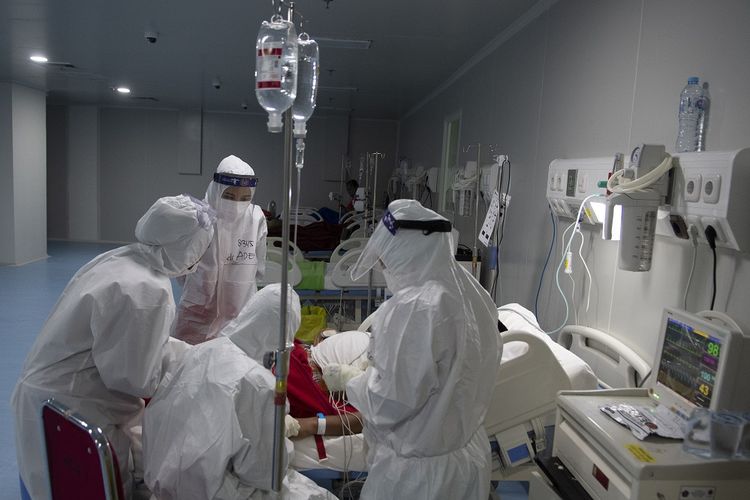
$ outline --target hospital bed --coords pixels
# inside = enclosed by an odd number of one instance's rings
[[[324,220],[322,216],[318,211],[318,210],[312,207],[300,207],[297,209],[292,208],[290,211],[290,222],[303,226],[318,222],[323,222]]]
[[[326,306],[332,316],[337,311],[343,316],[343,309],[348,309],[354,326],[358,325],[367,314],[363,314],[363,307],[368,299],[369,276],[365,275],[357,280],[351,280],[351,272],[367,242],[367,238],[354,238],[341,242],[332,252],[330,262],[326,263],[320,262],[311,263],[305,260],[303,253],[290,241],[287,249],[289,254],[288,269],[288,281],[298,293],[302,301],[311,301]],[[281,276],[283,252],[283,243],[281,238],[269,237],[267,241],[266,270],[264,277],[258,282],[258,286],[281,282]],[[378,295],[384,298],[386,286],[385,278],[380,270],[373,270],[371,286],[374,291],[370,298],[375,299]],[[319,273],[322,267],[324,269],[322,279],[304,280],[306,271],[312,268]],[[351,303],[352,307],[346,308],[344,303]]]
[[[570,389],[584,390],[597,388],[597,377],[586,362],[551,339],[540,327],[533,313],[518,304],[508,304],[498,308],[498,318],[509,330],[501,334],[503,341],[503,350],[501,363],[497,373],[493,394],[485,419],[484,426],[493,444],[493,480],[508,479],[527,479],[534,467],[532,462],[536,454],[547,447],[546,431],[555,421],[555,399],[558,391]]]
[[[555,399],[557,391],[565,389],[596,389],[597,378],[585,362],[569,351],[552,341],[540,328],[533,314],[518,304],[510,304],[498,308],[498,317],[510,330],[501,334],[504,343],[502,359],[495,382],[495,386],[484,424],[493,446],[493,480],[509,479],[514,480],[527,478],[533,468],[533,455],[546,446],[545,432],[554,422]],[[365,459],[366,443],[359,437],[324,438],[329,458],[320,462],[314,440],[295,441],[295,455],[291,465],[301,470],[325,468],[335,470],[364,470],[358,466],[366,467]],[[366,332],[372,322],[374,314],[365,320],[359,329]],[[341,353],[344,358],[351,354]]]

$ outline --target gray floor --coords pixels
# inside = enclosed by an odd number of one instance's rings
[[[3,361],[0,365],[0,429],[5,429],[0,434],[0,500],[19,499],[18,475],[16,463],[13,421],[9,403],[12,391],[20,372],[27,353],[57,299],[69,280],[80,267],[97,255],[115,247],[107,244],[48,242],[48,259],[18,267],[0,266],[0,322],[3,341]],[[519,483],[501,483],[498,492],[503,500],[521,500],[527,498],[526,492]]]

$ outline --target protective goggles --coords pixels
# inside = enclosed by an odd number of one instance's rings
[[[222,173],[215,173],[213,176],[213,181],[223,185],[241,187],[256,187],[258,181],[258,177],[252,177],[238,176],[230,174]]]
[[[382,219],[382,222],[392,235],[396,235],[397,230],[401,229],[414,230],[421,230],[425,236],[435,232],[443,233],[451,231],[451,223],[446,220],[412,220],[396,219],[391,212],[386,211]]]

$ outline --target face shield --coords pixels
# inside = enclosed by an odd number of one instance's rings
[[[355,280],[360,279],[373,268],[382,267],[390,289],[394,292],[392,284],[396,274],[415,275],[423,273],[424,267],[419,264],[420,259],[435,254],[441,254],[441,250],[445,250],[446,255],[450,255],[450,241],[451,223],[434,212],[423,207],[415,200],[396,200],[391,204],[373,233],[361,255],[351,271],[351,278]],[[428,258],[425,262],[433,261]]]
[[[216,172],[213,177],[213,183],[217,184],[218,191],[220,192],[219,199],[221,199],[238,202],[251,202],[258,182],[258,178],[254,176],[247,176]]]

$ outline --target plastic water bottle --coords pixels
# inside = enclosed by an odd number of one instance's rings
[[[298,49],[296,32],[292,23],[285,20],[280,15],[275,15],[270,22],[264,20],[259,31],[256,46],[256,69],[255,73],[256,85],[255,90],[258,103],[269,113],[268,128],[269,132],[277,133],[283,130],[282,113],[289,109],[295,100],[297,89],[297,69]]]
[[[305,32],[299,35],[298,44],[299,55],[298,74],[298,84],[297,95],[292,108],[292,112],[294,121],[294,136],[298,138],[304,138],[306,134],[306,122],[312,115],[315,108],[318,85],[319,65],[319,50],[317,42],[309,38]]]
[[[703,140],[699,139],[699,123],[704,123],[704,95],[703,88],[700,86],[698,77],[690,77],[687,84],[683,89],[680,95],[679,114],[679,127],[676,148],[678,152],[690,152],[697,151],[700,144],[704,144]]]

